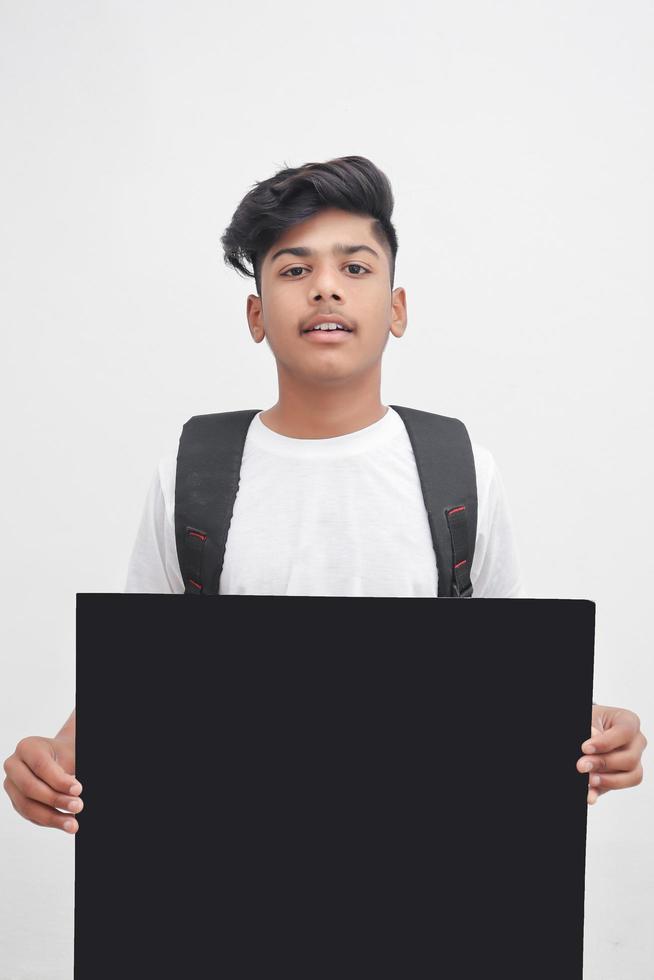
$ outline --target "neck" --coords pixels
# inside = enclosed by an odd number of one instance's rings
[[[303,385],[295,381],[291,384],[280,384],[278,401],[272,407],[261,413],[261,420],[267,427],[280,434],[295,438],[331,438],[359,430],[378,421],[386,414],[388,407],[381,401],[379,384],[363,384],[353,388],[352,384],[347,385]]]

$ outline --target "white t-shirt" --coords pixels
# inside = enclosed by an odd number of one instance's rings
[[[258,414],[253,417],[244,446],[239,486],[229,528],[219,589],[220,594],[342,596],[438,597],[437,565],[415,460],[407,430],[399,414],[389,406],[383,418],[359,430],[331,438],[305,439],[284,436],[267,427]],[[491,452],[471,440],[476,470],[478,501],[478,525],[471,577],[474,598],[526,597],[504,487]],[[177,557],[174,520],[176,448],[161,459],[151,481],[129,564],[125,591],[133,593],[184,593],[184,586]]]

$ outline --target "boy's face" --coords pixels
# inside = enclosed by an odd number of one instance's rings
[[[399,338],[405,330],[407,320],[405,291],[401,286],[391,291],[389,256],[371,232],[372,218],[330,208],[287,230],[267,252],[260,268],[261,296],[249,295],[247,303],[247,317],[253,339],[258,343],[266,338],[277,362],[278,370],[312,383],[341,382],[378,366],[390,332]],[[318,336],[303,332],[310,320],[318,314],[341,316],[352,329],[351,333],[335,332]],[[334,251],[336,245],[367,247],[349,253]],[[285,249],[310,250],[292,254]]]

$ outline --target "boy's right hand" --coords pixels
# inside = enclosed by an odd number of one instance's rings
[[[14,753],[5,760],[4,767],[7,777],[3,784],[15,810],[26,819],[40,826],[54,827],[74,834],[80,827],[72,814],[81,812],[83,805],[80,795],[83,786],[74,778],[75,752],[74,740],[33,736],[22,739],[17,745]],[[60,809],[70,812],[61,814]]]

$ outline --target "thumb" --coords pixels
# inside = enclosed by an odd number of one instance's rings
[[[591,736],[592,740],[592,745],[595,751],[603,753],[613,751],[629,744],[632,740],[637,731],[637,727],[629,716],[616,716],[603,730],[596,735]]]
[[[75,746],[74,741],[62,741],[55,738],[51,740],[52,754],[54,762],[60,766],[66,778],[71,774],[74,779],[75,771]]]
[[[53,739],[38,737],[30,739],[26,739],[20,749],[19,756],[34,774],[57,792],[68,794],[75,780],[74,749]]]

